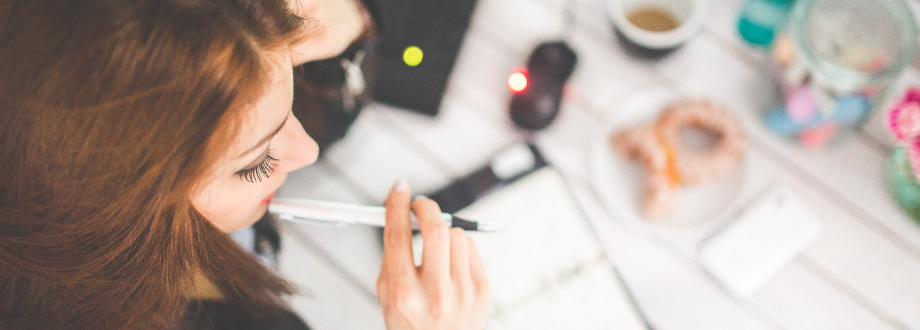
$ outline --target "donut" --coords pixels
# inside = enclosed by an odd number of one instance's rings
[[[743,158],[747,142],[746,135],[740,125],[729,112],[709,101],[703,100],[686,100],[669,105],[660,116],[655,126],[662,139],[671,143],[677,167],[683,182],[689,184],[716,179],[728,172]],[[700,150],[692,148],[684,144],[681,131],[685,128],[690,128],[702,130],[712,134],[717,138],[715,144],[706,150]]]
[[[641,211],[644,216],[649,219],[658,219],[663,218],[673,213],[677,199],[679,187],[672,185],[667,175],[663,172],[650,172],[646,175],[644,181],[644,193],[641,200]]]
[[[645,126],[618,132],[611,136],[610,141],[614,148],[631,160],[640,162],[645,169],[644,184],[645,190],[642,200],[642,211],[645,216],[652,219],[662,218],[673,212],[679,185],[675,180],[674,176],[668,174],[677,172],[673,170],[669,170],[668,151],[659,144],[658,136],[652,126]]]
[[[672,213],[681,186],[717,179],[735,167],[743,157],[747,142],[746,136],[740,124],[727,111],[711,102],[704,100],[686,100],[667,105],[654,123],[641,125],[616,132],[610,136],[610,145],[628,159],[640,162],[645,169],[645,188],[641,209],[643,214],[650,219],[660,219]],[[703,150],[686,145],[681,132],[684,128],[698,129],[712,134],[715,138],[713,145]]]
[[[667,157],[660,145],[655,137],[655,132],[653,126],[644,126],[622,131],[612,135],[610,141],[614,148],[618,150],[622,153],[629,159],[641,162],[646,168],[655,170],[664,169],[667,164]]]

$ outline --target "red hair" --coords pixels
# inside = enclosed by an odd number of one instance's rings
[[[0,2],[0,229],[0,328],[64,328],[85,329],[177,327],[188,303],[194,274],[204,274],[241,313],[282,306],[281,296],[291,290],[288,284],[268,271],[194,209],[189,198],[217,156],[226,151],[234,111],[260,95],[270,70],[265,53],[283,50],[303,34],[303,20],[290,12],[284,0],[13,0]]]

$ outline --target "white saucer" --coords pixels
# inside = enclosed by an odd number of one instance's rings
[[[731,172],[714,181],[680,187],[674,211],[671,215],[660,219],[646,219],[641,210],[641,205],[644,194],[644,184],[645,170],[641,164],[627,159],[609,144],[609,138],[612,133],[640,124],[653,122],[665,106],[682,98],[679,94],[667,89],[652,89],[640,92],[626,99],[611,111],[610,118],[600,131],[595,133],[592,139],[588,157],[589,173],[593,179],[592,184],[604,203],[626,221],[647,223],[671,227],[687,227],[697,225],[721,218],[730,210],[740,194],[748,166],[745,159]]]

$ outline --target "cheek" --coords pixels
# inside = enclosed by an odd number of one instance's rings
[[[240,184],[234,185],[226,180],[218,180],[223,182],[216,182],[209,185],[203,191],[192,198],[193,205],[213,224],[224,232],[230,232],[247,227],[257,220],[265,210],[265,206],[261,204],[258,189],[243,189],[247,186]]]

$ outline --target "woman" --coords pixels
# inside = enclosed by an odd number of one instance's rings
[[[357,32],[348,28],[326,28],[293,14],[292,9],[326,18],[358,8],[348,1],[290,3],[280,0],[10,0],[0,2],[0,255],[0,329],[116,329],[234,327],[243,328],[304,327],[284,309],[283,298],[292,288],[233,242],[226,233],[249,226],[264,214],[266,197],[279,187],[287,173],[315,161],[318,149],[291,113],[292,65],[336,54]],[[445,229],[435,202],[422,198],[410,204],[409,186],[399,180],[388,196],[384,259],[377,290],[388,329],[481,329],[490,291],[476,249],[462,231]],[[424,240],[423,267],[416,268],[411,260],[409,212],[419,215]],[[204,302],[218,302],[225,313],[209,313]]]

